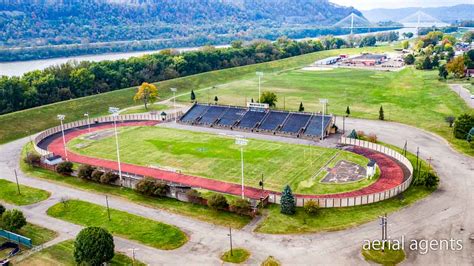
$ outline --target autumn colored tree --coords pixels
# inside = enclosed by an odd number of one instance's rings
[[[260,99],[260,103],[264,103],[269,104],[270,107],[275,107],[276,105],[277,100],[277,96],[275,93],[268,91],[264,91],[261,96]]]
[[[143,82],[141,86],[138,88],[137,92],[134,97],[134,101],[143,101],[146,110],[148,110],[148,103],[152,103],[156,101],[158,98],[158,90],[156,86],[152,84],[145,82]]]
[[[464,60],[463,56],[458,56],[456,57],[446,64],[446,69],[447,69],[449,73],[453,73],[454,77],[459,78],[463,77],[465,69]]]

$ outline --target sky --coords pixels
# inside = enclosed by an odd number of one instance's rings
[[[415,7],[428,7],[447,6],[451,6],[459,4],[473,4],[474,0],[329,0],[329,1],[340,5],[347,6],[352,6],[360,10],[367,10],[377,8],[392,8]]]

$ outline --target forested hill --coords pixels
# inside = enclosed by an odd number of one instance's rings
[[[71,44],[84,44],[102,42],[159,39],[180,41],[184,38],[192,39],[198,44],[226,41],[231,37],[241,39],[265,38],[270,39],[283,35],[295,38],[304,37],[315,34],[314,30],[315,26],[328,26],[353,12],[361,16],[360,12],[348,7],[343,7],[330,3],[326,0],[172,0],[56,0],[0,0],[0,47],[37,46]],[[322,34],[335,32],[321,32]]]

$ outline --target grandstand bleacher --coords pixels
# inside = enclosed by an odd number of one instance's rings
[[[321,138],[323,117],[319,114],[314,114],[299,112],[278,111],[272,110],[217,105],[203,104],[195,104],[181,117],[179,121],[186,124],[207,126],[216,127],[227,127],[232,129],[236,129],[259,132],[267,132],[275,134],[288,135],[310,138]],[[330,115],[324,115],[324,132],[328,132],[333,123],[333,117]]]

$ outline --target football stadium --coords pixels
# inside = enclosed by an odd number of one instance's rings
[[[246,107],[194,103],[188,110],[176,117],[164,113],[113,115],[70,123],[41,132],[34,140],[36,151],[42,155],[45,163],[53,165],[64,160],[80,164],[88,164],[103,170],[116,172],[121,177],[115,184],[133,188],[142,178],[150,177],[164,181],[171,187],[170,197],[186,200],[185,192],[191,188],[245,197],[253,202],[279,203],[281,192],[287,185],[294,191],[297,205],[302,207],[308,199],[316,201],[322,207],[341,207],[367,204],[390,198],[406,190],[411,182],[413,169],[411,164],[402,154],[381,145],[361,140],[339,131],[332,114],[284,111],[272,109],[266,104],[248,103]]]

